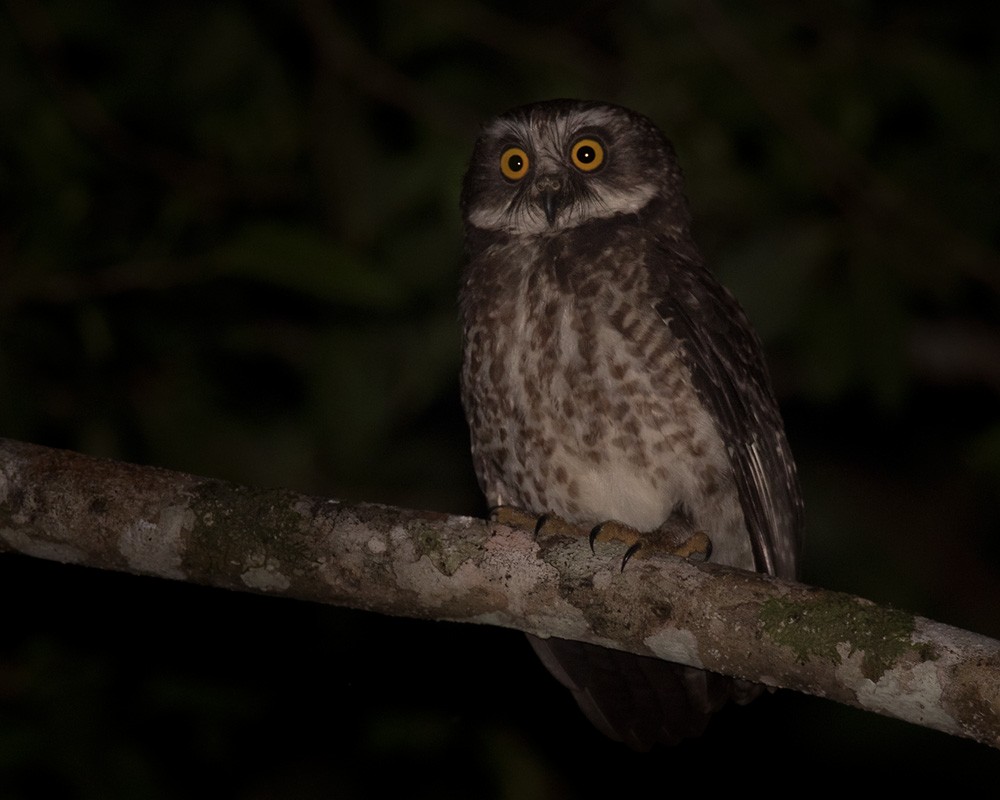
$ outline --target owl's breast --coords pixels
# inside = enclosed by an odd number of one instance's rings
[[[518,276],[518,281],[480,303],[473,315],[467,314],[463,393],[472,432],[474,463],[490,504],[512,504],[538,513],[553,512],[580,524],[615,519],[645,531],[658,528],[678,505],[714,527],[741,529],[742,520],[726,452],[712,419],[697,397],[680,347],[650,303],[635,302],[644,289],[633,282],[625,287],[602,269],[575,276],[552,260]]]

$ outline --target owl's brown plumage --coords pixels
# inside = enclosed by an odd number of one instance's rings
[[[801,502],[795,471],[758,342],[741,308],[706,268],[691,238],[689,214],[673,149],[648,118],[608,104],[563,100],[516,108],[488,123],[476,144],[461,196],[467,250],[460,297],[464,337],[462,396],[471,431],[473,459],[481,487],[491,505],[511,505],[539,514],[550,512],[585,526],[610,520],[652,532],[679,516],[710,535],[713,561],[794,578],[801,533]],[[746,698],[747,686],[695,669],[578,643],[551,639],[532,642],[547,667],[573,691],[581,707],[601,730],[640,749],[700,733],[710,713],[731,696]]]

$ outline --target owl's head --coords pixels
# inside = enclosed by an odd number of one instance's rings
[[[462,207],[465,223],[479,229],[517,234],[555,233],[593,221],[625,214],[638,214],[656,201],[677,228],[687,228],[687,209],[682,193],[680,172],[670,143],[649,119],[625,108],[604,103],[569,100],[552,100],[515,108],[487,123],[476,144],[462,190]]]

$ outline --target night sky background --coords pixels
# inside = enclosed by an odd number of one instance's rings
[[[709,262],[744,305],[764,340],[808,504],[803,581],[869,598],[996,638],[1000,628],[1000,10],[983,2],[519,2],[128,2],[124,0],[7,0],[0,20],[0,436],[249,484],[454,513],[483,514],[457,390],[460,341],[455,297],[462,254],[458,188],[479,123],[515,104],[566,96],[618,101],[652,117],[674,143],[686,175],[697,239]],[[567,798],[720,789],[743,782],[773,793],[850,792],[876,778],[894,786],[943,778],[955,794],[995,786],[1000,754],[983,746],[785,691],[719,714],[704,738],[642,756],[596,733],[515,631],[406,620],[3,556],[0,560],[0,798],[364,798]]]

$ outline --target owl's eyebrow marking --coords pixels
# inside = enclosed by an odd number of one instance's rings
[[[573,130],[573,134],[570,143],[574,142],[581,138],[591,137],[600,140],[604,145],[613,138],[606,127],[590,125],[586,125]]]
[[[496,148],[501,151],[505,148],[513,146],[521,147],[527,149],[531,146],[530,140],[523,135],[513,134],[497,138]]]

